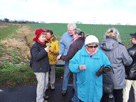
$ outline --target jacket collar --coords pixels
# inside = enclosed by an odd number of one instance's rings
[[[112,39],[118,41],[113,37],[109,37],[109,38],[106,39]]]
[[[84,44],[81,50],[82,51],[81,56],[87,57],[91,57],[90,56],[86,51],[86,46]],[[101,55],[100,56],[99,49],[98,47],[98,51],[90,58],[95,58],[99,59]]]
[[[53,37],[52,37],[46,41],[51,42],[53,41]]]

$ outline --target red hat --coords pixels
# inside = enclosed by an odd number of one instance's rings
[[[41,34],[42,33],[46,31],[42,29],[37,29],[35,32],[36,37],[32,39],[34,40],[32,41],[37,41],[39,37]]]

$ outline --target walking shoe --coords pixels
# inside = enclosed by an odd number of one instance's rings
[[[47,100],[49,99],[49,96],[44,96],[44,99]]]
[[[62,90],[62,95],[65,96],[66,94],[66,90]]]
[[[52,83],[51,86],[51,90],[55,90],[55,87]]]
[[[48,100],[43,100],[43,102],[48,102]]]
[[[109,94],[109,98],[113,98],[113,94]]]

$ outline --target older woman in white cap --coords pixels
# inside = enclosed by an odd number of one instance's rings
[[[97,71],[101,68],[102,65],[111,67],[111,65],[107,56],[100,50],[99,50],[98,46],[99,42],[97,38],[93,35],[89,35],[85,40],[85,44],[82,48],[82,49],[77,52],[74,57],[70,60],[69,67],[72,72],[77,73],[77,82],[78,98],[79,98],[81,102],[100,102],[102,96],[103,90],[102,85],[103,87],[102,80],[102,74],[98,76],[100,77],[96,76]]]

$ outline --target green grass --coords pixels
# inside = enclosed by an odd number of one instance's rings
[[[12,34],[16,34],[16,31],[19,27],[19,25],[5,24],[7,25],[1,24],[0,25],[1,26],[5,26],[7,27],[0,28],[0,41],[1,39],[12,38],[16,36],[12,36]]]
[[[124,25],[99,25],[83,24],[77,24],[77,27],[81,29],[83,32],[84,30],[86,34],[95,35],[97,38],[98,36],[98,38],[100,42],[103,41],[104,35],[107,30],[108,29],[112,27],[113,27],[117,28],[120,34],[121,39],[123,44],[127,46],[128,45],[130,44],[130,38],[129,34],[132,33],[134,33],[136,29],[136,26]],[[52,23],[48,24],[44,23],[45,24],[26,24],[34,28],[40,29],[41,28],[43,29],[48,28],[53,30],[54,34],[62,36],[67,30],[67,24],[62,24]],[[60,40],[59,38],[58,40]]]
[[[29,85],[33,85],[31,84],[35,85],[37,84],[36,75],[35,77],[33,70],[32,72],[32,68],[30,68],[28,64],[13,64],[15,65],[8,63],[10,62],[6,62],[2,65],[0,65],[0,86],[12,87],[16,86]],[[56,74],[56,78],[61,78],[59,77],[63,76],[64,72],[64,68],[60,67],[56,67],[55,72]],[[71,75],[72,77],[72,72]]]
[[[60,35],[61,37],[63,33],[67,31],[67,24],[55,23],[47,24],[44,23],[40,24],[26,24],[33,28],[40,29],[40,28],[44,29],[47,28],[53,30],[53,33],[56,35]]]
[[[36,84],[37,82],[35,76],[33,72],[27,64],[17,64],[13,65],[7,62],[8,63],[4,63],[4,65],[0,65],[0,85],[11,86],[25,85]]]

